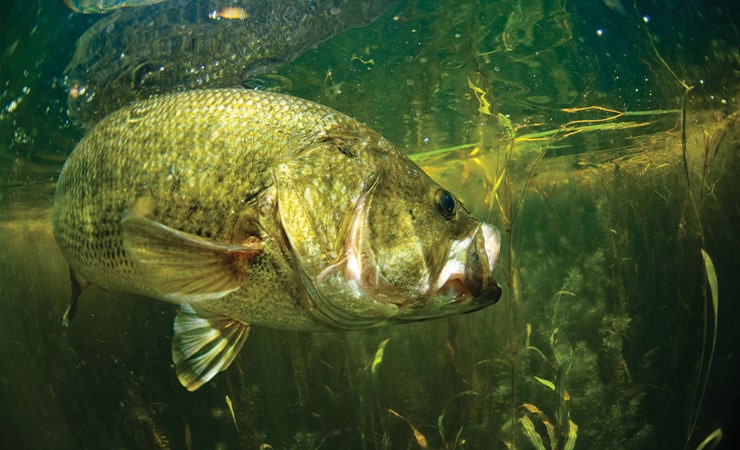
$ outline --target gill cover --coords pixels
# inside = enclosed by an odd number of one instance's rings
[[[369,143],[364,139],[348,136],[330,136],[291,159],[278,163],[273,169],[278,201],[279,218],[313,304],[307,306],[317,318],[338,328],[366,327],[379,324],[377,319],[393,315],[396,307],[380,303],[361,295],[351,273],[353,264],[362,257],[359,250],[347,245],[353,230],[363,221],[365,201],[379,179],[374,164],[366,159]]]

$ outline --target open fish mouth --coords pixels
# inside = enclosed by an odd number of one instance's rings
[[[485,305],[496,303],[501,295],[501,288],[491,276],[499,255],[501,239],[499,231],[491,225],[482,222],[469,234],[463,238],[452,242],[448,251],[447,259],[437,278],[434,289],[443,298],[456,298],[455,304],[468,300]]]
[[[500,286],[492,279],[486,289],[475,292],[461,279],[457,278],[448,280],[439,290],[438,294],[443,297],[457,299],[452,305],[456,305],[464,301],[470,301],[470,311],[474,311],[489,305],[497,303],[500,298],[502,291]],[[469,312],[466,308],[465,312]]]
[[[476,231],[468,253],[465,270],[464,284],[470,289],[472,295],[477,298],[484,299],[489,299],[491,303],[496,303],[499,299],[501,295],[501,288],[491,276],[500,252],[500,244],[501,240],[499,231],[490,225],[484,223],[480,225]]]

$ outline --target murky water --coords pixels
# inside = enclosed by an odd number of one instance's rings
[[[437,180],[459,194],[469,208],[504,231],[503,257],[496,276],[505,291],[498,305],[469,315],[361,332],[305,334],[255,328],[233,366],[196,393],[188,393],[176,380],[170,354],[174,305],[93,288],[83,292],[77,317],[66,330],[61,320],[71,293],[68,269],[51,235],[50,210],[57,172],[84,131],[69,120],[63,71],[73,55],[76,39],[101,17],[73,13],[60,1],[13,2],[3,6],[0,69],[0,365],[0,448],[249,448],[302,449],[481,448],[698,448],[703,441],[732,448],[738,413],[738,281],[738,189],[740,37],[731,2],[521,1],[400,1],[369,26],[344,31],[289,63],[259,75],[251,84],[318,101],[360,119],[404,149]]]

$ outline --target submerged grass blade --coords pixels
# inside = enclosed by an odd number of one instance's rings
[[[557,439],[555,427],[553,423],[545,413],[534,405],[529,403],[525,403],[521,406],[528,411],[528,412],[537,416],[546,428],[548,436],[550,440],[551,449],[557,449]],[[528,418],[525,414],[524,418]]]
[[[524,415],[519,420],[522,427],[523,434],[527,437],[532,445],[538,450],[545,450],[544,443],[541,436],[537,432],[532,421],[528,416]]]
[[[411,429],[415,439],[417,443],[420,447],[424,449],[428,448],[428,443],[425,436],[419,431],[417,427],[412,424],[407,418],[392,409],[388,408],[386,410],[393,415],[397,417],[407,423]]]
[[[553,391],[555,391],[555,384],[551,381],[535,376],[533,378],[541,384],[547,387]]]
[[[574,450],[575,446],[577,435],[578,426],[571,420],[569,420],[569,425],[568,432],[564,446],[564,450]]]
[[[379,369],[382,363],[384,356],[384,350],[390,338],[385,338],[379,345],[374,356],[371,366],[371,376],[374,383],[376,383]]]
[[[226,394],[225,399],[227,405],[237,432],[239,432],[239,429],[238,424],[236,419],[232,401],[228,395],[227,396]]]
[[[189,425],[190,424],[185,423],[185,449],[188,450],[192,450],[192,440],[191,431]]]
[[[437,419],[437,426],[439,434],[443,441],[446,439],[446,436],[444,424],[444,419],[447,413],[448,407],[454,402],[459,399],[468,396],[477,396],[480,394],[472,389],[461,392],[457,394],[451,399],[446,403]],[[462,431],[458,431],[458,435],[459,433]]]
[[[711,293],[714,317],[714,327],[715,331],[714,336],[716,342],[716,333],[718,322],[718,280],[712,259],[704,249],[701,249],[701,253],[703,258],[706,273]]]
[[[718,288],[718,280],[713,262],[709,254],[703,248],[700,249],[704,265],[712,303],[713,317],[714,315],[712,338],[712,343],[707,363],[702,387],[695,395],[699,397],[695,408],[692,408],[692,415],[689,426],[686,441],[687,446],[691,438],[694,430],[696,426],[702,406],[704,396],[707,387],[714,354],[716,347],[718,324],[718,299],[719,295]],[[701,361],[703,361],[704,353],[702,349]],[[706,335],[706,315],[705,317],[705,337]],[[692,399],[692,405],[695,403]]]
[[[697,446],[696,450],[702,450],[708,445],[712,443],[716,446],[723,437],[723,433],[721,428],[717,428],[711,433]]]

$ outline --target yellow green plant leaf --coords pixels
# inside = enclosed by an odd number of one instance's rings
[[[707,277],[711,292],[714,315],[714,328],[717,329],[718,311],[718,281],[712,259],[704,249],[701,249],[701,253],[703,258]]]
[[[555,384],[549,380],[534,376],[535,380],[539,382],[541,384],[549,388],[554,391],[555,391]]]
[[[528,416],[524,415],[519,420],[522,426],[522,430],[524,435],[528,438],[532,445],[538,450],[545,450],[545,447],[541,437],[535,429],[534,424]]]
[[[575,446],[577,435],[578,426],[571,420],[569,420],[569,425],[568,432],[564,446],[564,450],[573,450]]]
[[[239,430],[234,410],[232,401],[228,395],[226,395],[225,398],[226,403],[230,412],[233,422],[238,433]]]
[[[512,417],[504,423],[504,424],[501,428],[501,432],[502,436],[508,436],[502,439],[506,447],[511,450],[515,448],[513,442],[511,434],[513,428],[516,422],[516,419]]]
[[[374,381],[377,377],[377,374],[380,366],[383,360],[384,354],[384,350],[390,338],[387,338],[379,344],[378,348],[375,353],[371,366],[371,375]]]
[[[495,182],[491,191],[491,198],[493,199],[497,194],[500,185],[505,176],[506,172],[505,166],[501,173],[497,178]]]
[[[713,443],[717,444],[721,439],[723,437],[723,433],[721,428],[717,428],[711,433],[698,445],[696,450],[703,450],[708,444]]]
[[[486,91],[477,86],[468,78],[468,86],[474,93],[479,102],[479,106],[478,111],[482,114],[492,116],[491,108],[491,104],[486,98]]]
[[[712,338],[712,342],[709,356],[704,373],[703,385],[699,391],[699,399],[696,403],[695,412],[691,414],[694,416],[689,427],[689,437],[690,437],[698,419],[704,395],[708,382],[714,354],[716,347],[718,319],[718,280],[713,262],[710,256],[704,249],[700,249],[711,294],[714,317],[714,324]],[[697,382],[697,391],[699,389]],[[705,326],[705,334],[706,332],[706,324]]]
[[[555,432],[555,427],[549,419],[547,415],[533,404],[525,403],[521,405],[529,412],[537,416],[546,428],[549,439],[550,439],[551,447],[553,449],[557,448],[557,438]]]
[[[406,422],[410,427],[417,443],[420,447],[424,449],[428,448],[428,444],[426,438],[408,419],[392,409],[388,408],[387,411],[402,420]]]

